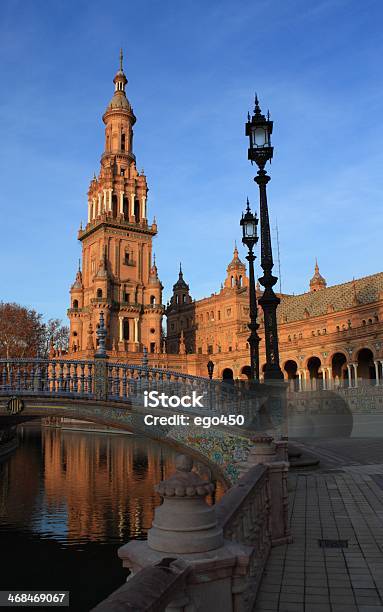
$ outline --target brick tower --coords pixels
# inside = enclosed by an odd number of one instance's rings
[[[144,173],[138,174],[133,147],[133,129],[136,119],[125,92],[127,81],[123,68],[121,51],[120,58],[120,67],[113,81],[115,85],[114,94],[102,118],[105,125],[105,149],[102,155],[99,175],[91,181],[88,193],[88,220],[85,228],[80,228],[78,237],[82,244],[82,273],[79,269],[70,291],[71,303],[68,313],[70,321],[70,352],[86,350],[98,324],[100,311],[103,310],[107,329],[107,349],[125,356],[127,352],[141,352],[144,346],[151,352],[160,352],[161,324],[164,311],[162,304],[162,288],[155,263],[152,264],[152,238],[158,233],[155,221],[149,226],[147,219],[147,182]]]

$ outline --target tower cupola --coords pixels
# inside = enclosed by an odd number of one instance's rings
[[[248,280],[246,274],[246,265],[240,260],[238,250],[235,242],[235,246],[233,254],[233,258],[229,264],[227,268],[227,277],[225,280],[225,288],[240,288],[248,285]]]
[[[327,284],[327,283],[323,276],[320,274],[317,260],[316,259],[315,270],[314,275],[310,281],[310,292],[315,292],[322,289],[326,288]]]

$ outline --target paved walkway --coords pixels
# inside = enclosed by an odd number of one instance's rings
[[[322,454],[321,469],[310,473],[292,473],[289,480],[290,496],[290,522],[294,540],[291,545],[273,548],[266,567],[255,608],[256,612],[276,611],[281,612],[383,612],[383,440],[380,444],[375,441],[373,452],[366,454],[368,443],[355,440],[343,444],[321,442],[316,450]],[[321,548],[317,540],[345,540],[348,545],[341,548]],[[368,458],[375,463],[367,464]]]

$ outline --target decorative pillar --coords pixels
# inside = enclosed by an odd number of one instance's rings
[[[322,386],[323,390],[326,390],[326,368],[324,367],[322,367]]]
[[[107,209],[107,190],[105,189],[103,189],[103,211],[106,211]]]
[[[95,219],[96,215],[97,217],[96,202],[96,198],[92,198],[93,207],[92,208],[92,219]]]
[[[91,200],[89,200],[88,203],[88,223],[90,223],[92,216],[91,212],[92,214],[91,207],[92,207]]]
[[[302,372],[303,374],[303,390],[307,390],[307,372],[305,368]]]
[[[138,318],[134,318],[134,342],[138,343],[139,341],[139,331],[138,324],[139,320]]]
[[[102,214],[101,213],[101,192],[99,192],[98,195],[98,215]]]
[[[351,364],[347,364],[348,380],[348,384],[349,388],[352,387],[352,377]]]
[[[131,217],[132,217],[136,216],[134,214],[134,207],[135,195],[133,192],[131,195]]]
[[[123,323],[124,319],[121,315],[119,318],[119,340],[122,341],[123,341]]]
[[[354,370],[355,386],[356,387],[358,387],[358,376],[357,369],[358,365],[357,363],[353,363],[352,365]]]
[[[330,366],[327,367],[328,377],[328,389],[330,389],[331,390],[333,386],[332,373],[332,367]]]
[[[108,208],[109,212],[112,212],[112,188],[109,188],[108,193],[109,197]]]
[[[124,198],[124,194],[121,190],[120,195],[120,209],[119,211],[121,215],[124,213],[123,202]]]
[[[375,371],[376,375],[376,386],[379,386],[379,362],[376,360],[374,360]]]
[[[298,390],[301,391],[302,391],[302,373],[299,369],[298,371]]]
[[[142,196],[142,217],[145,221],[146,217],[146,196]]]

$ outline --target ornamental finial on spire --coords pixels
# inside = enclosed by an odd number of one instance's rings
[[[123,51],[121,47],[120,50],[120,71],[123,72]]]

